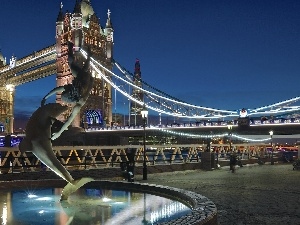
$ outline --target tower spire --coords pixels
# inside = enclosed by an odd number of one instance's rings
[[[111,13],[110,9],[108,9],[107,14],[108,16],[106,24],[106,28],[112,28],[111,18],[110,17]]]
[[[104,32],[106,36],[107,43],[106,47],[108,48],[106,50],[107,54],[107,58],[111,60],[112,58],[112,47],[114,40],[113,41],[114,35],[114,30],[113,30],[111,21],[110,16],[111,12],[108,8],[107,16],[108,15],[107,21],[106,23],[105,32]]]
[[[57,22],[62,21],[63,21],[63,13],[62,12],[63,4],[61,1],[60,6],[60,10],[57,18]]]

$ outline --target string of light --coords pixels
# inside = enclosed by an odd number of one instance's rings
[[[198,106],[191,104],[183,102],[152,92],[134,84],[130,79],[125,79],[119,76],[104,66],[92,57],[91,59],[92,63],[91,64],[93,68],[103,79],[124,96],[142,106],[143,104],[147,108],[156,112],[175,117],[194,119],[206,120],[211,119],[223,119],[231,117],[236,118],[240,117],[237,111],[223,110],[206,107]],[[191,115],[187,115],[186,112],[181,112],[178,110],[171,110],[171,108],[163,105],[162,103],[160,106],[164,106],[159,108],[151,105],[151,101],[147,103],[139,99],[135,99],[131,94],[126,92],[122,90],[109,79],[97,68],[99,67],[117,79],[134,88],[139,90],[147,95],[155,97],[177,105],[178,109],[181,104],[181,106],[188,107],[191,111],[195,111],[195,113]],[[273,110],[272,108],[293,103],[300,100],[300,97],[296,97],[291,99],[267,106],[250,110],[249,111],[248,116],[269,115],[287,114],[290,113],[300,111],[300,106],[293,106],[287,107],[287,106]],[[122,73],[126,75],[126,70],[121,68],[120,66],[116,66]],[[82,48],[80,51],[86,59],[87,54]],[[199,110],[205,113],[200,115]],[[264,111],[261,110],[269,108],[271,109]]]
[[[229,135],[228,133],[216,134],[193,134],[189,133],[179,132],[174,131],[161,128],[158,128],[156,129],[162,132],[174,135],[181,136],[189,137],[194,138],[222,138],[227,136],[231,136],[238,140],[241,140],[251,142],[263,142],[271,140],[270,136],[269,138],[257,139],[253,139],[241,136],[233,133]]]

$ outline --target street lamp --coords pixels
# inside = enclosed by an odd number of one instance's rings
[[[145,130],[146,126],[146,122],[148,114],[148,112],[145,106],[145,104],[142,110],[141,109],[141,113],[143,120],[143,128],[144,132],[143,139],[144,150],[143,155],[143,180],[147,180],[147,172],[146,155],[146,132]]]
[[[115,105],[114,104],[115,110],[114,108],[115,111],[114,120],[115,126],[117,123],[116,116],[117,102],[117,88],[119,88],[123,85],[116,86],[118,85],[115,86],[118,87],[114,89],[115,91],[114,95]]]
[[[270,131],[269,134],[270,134],[271,144],[271,165],[274,165],[273,154],[273,142],[272,144],[273,131]]]
[[[125,115],[126,107],[126,103],[124,101],[124,107],[125,111],[124,109],[123,122],[123,127],[125,127]]]
[[[229,137],[229,143],[230,153],[231,151],[231,142],[232,128],[233,126],[230,124],[227,125],[227,126],[229,134],[228,133]]]

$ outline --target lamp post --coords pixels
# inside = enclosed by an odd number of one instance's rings
[[[117,96],[116,93],[116,87],[115,89],[115,99],[114,97],[115,103],[115,109],[114,122],[115,126],[116,124],[116,101],[117,103],[116,96]]]
[[[231,142],[232,128],[233,126],[230,124],[227,125],[228,130],[229,134],[228,132],[229,138],[229,149],[231,153]]]
[[[147,172],[146,155],[146,132],[145,130],[146,126],[146,122],[148,114],[148,112],[145,106],[145,104],[142,110],[141,109],[141,113],[143,120],[143,132],[144,130],[143,141],[144,150],[143,153],[143,180],[147,180]]]
[[[273,156],[273,142],[272,144],[273,131],[270,131],[269,134],[270,134],[271,144],[271,165],[274,165]]]
[[[159,125],[161,125],[161,113],[159,113]]]
[[[125,115],[126,107],[126,103],[124,101],[124,107],[125,111],[124,109],[123,122],[123,127],[125,127]]]
[[[117,124],[116,117],[117,102],[117,90],[115,87],[114,91],[115,91],[114,95],[115,105],[114,104],[115,110],[114,108],[115,111],[114,120],[115,126]],[[117,86],[116,84],[117,89],[118,87],[119,89],[122,85]]]

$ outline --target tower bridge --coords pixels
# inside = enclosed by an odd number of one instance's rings
[[[89,1],[83,0],[81,1],[76,1],[73,13],[65,12],[64,14],[62,3],[59,10],[56,23],[55,44],[32,53],[20,59],[13,56],[7,65],[5,58],[0,56],[0,122],[5,128],[5,133],[13,133],[13,128],[14,112],[13,112],[15,89],[16,86],[52,75],[56,74],[56,86],[61,86],[72,83],[73,77],[68,62],[68,41],[74,42],[75,57],[79,65],[83,63],[83,59],[78,52],[79,49],[90,49],[94,57],[110,70],[112,69],[113,37],[113,30],[110,18],[110,10],[108,13],[105,28],[103,29],[98,18]],[[97,120],[106,120],[107,124],[112,120],[111,103],[111,88],[110,84],[95,76],[94,86],[89,98],[79,114],[74,120],[73,125],[78,127],[82,125],[82,120],[90,116],[87,111],[91,113],[93,117],[97,117]],[[61,120],[65,120],[71,112],[68,112],[60,117]],[[56,96],[56,102],[61,103],[60,92]]]
[[[219,121],[232,122],[240,117],[242,123],[244,119],[250,123],[251,118],[284,116],[288,117],[300,111],[299,96],[280,102],[252,109],[224,110],[191,104],[169,95],[149,84],[141,76],[140,64],[136,62],[134,74],[132,74],[113,57],[114,31],[111,20],[111,13],[108,9],[106,23],[103,29],[90,1],[82,0],[76,2],[72,13],[64,12],[62,4],[58,11],[58,16],[56,21],[55,44],[32,53],[20,59],[12,57],[9,63],[0,55],[0,123],[4,125],[6,133],[13,133],[14,110],[13,110],[15,93],[13,87],[52,75],[56,74],[56,86],[61,86],[72,83],[73,77],[68,62],[68,41],[74,42],[75,57],[79,65],[83,63],[86,57],[86,52],[89,48],[92,53],[90,72],[95,78],[94,86],[86,103],[74,121],[72,126],[88,128],[90,124],[102,129],[115,122],[112,113],[113,102],[112,89],[129,99],[130,108],[128,125],[140,125],[141,121],[140,111],[145,107],[153,114],[169,116],[194,123],[205,121]],[[67,112],[58,119],[64,121],[71,112]],[[56,102],[63,104],[59,92],[56,96]]]

